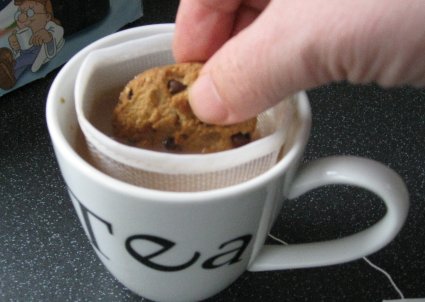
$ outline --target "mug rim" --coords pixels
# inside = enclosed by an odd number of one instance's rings
[[[62,82],[69,78],[69,70],[76,65],[81,63],[90,52],[92,50],[111,46],[111,41],[115,44],[123,40],[127,40],[143,33],[159,31],[173,31],[174,24],[167,23],[142,26],[121,31],[107,36],[98,40],[82,49],[75,55],[64,65],[55,78],[49,90],[46,106],[46,118],[48,130],[56,153],[60,153],[62,158],[72,164],[75,169],[85,174],[101,185],[117,192],[127,195],[131,195],[137,198],[142,198],[147,196],[151,199],[164,201],[177,202],[190,202],[194,200],[222,198],[223,196],[236,195],[242,192],[250,191],[265,184],[285,171],[288,166],[296,159],[298,154],[303,151],[309,136],[311,125],[311,110],[307,95],[305,91],[301,91],[296,94],[296,104],[298,117],[301,126],[295,133],[294,143],[282,159],[277,162],[274,166],[263,173],[253,178],[238,184],[210,190],[191,192],[185,192],[163,191],[136,186],[114,178],[104,173],[93,166],[79,155],[70,143],[61,129],[58,117],[55,113],[59,107],[57,100],[61,98],[61,89],[63,90]],[[72,86],[72,95],[74,94]]]

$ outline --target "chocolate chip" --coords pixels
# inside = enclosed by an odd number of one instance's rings
[[[168,137],[170,138],[165,139],[162,143],[166,150],[172,151],[176,151],[179,150],[179,145],[175,143],[175,141],[173,137]]]
[[[232,135],[231,138],[232,144],[234,148],[236,148],[244,145],[249,143],[251,140],[251,138],[250,133],[243,133],[239,132],[239,133]]]
[[[172,79],[168,81],[167,86],[168,89],[171,94],[176,94],[186,89],[187,86],[180,82],[176,80]]]
[[[133,91],[134,90],[130,89],[127,96],[129,100],[133,97]]]

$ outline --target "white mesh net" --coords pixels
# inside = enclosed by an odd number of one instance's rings
[[[138,186],[165,191],[202,191],[225,187],[243,182],[261,174],[274,165],[284,144],[286,132],[294,114],[294,105],[292,99],[285,100],[273,108],[259,115],[257,119],[257,131],[260,138],[244,146],[227,151],[205,154],[175,154],[151,151],[122,144],[112,138],[112,112],[121,90],[134,76],[150,68],[174,63],[171,50],[172,34],[162,34],[123,43],[115,46],[95,51],[88,56],[80,68],[75,88],[76,111],[81,129],[84,134],[93,163],[100,170],[113,177]]]

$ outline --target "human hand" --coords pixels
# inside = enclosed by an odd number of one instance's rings
[[[37,46],[46,43],[50,42],[53,38],[52,34],[48,31],[45,29],[40,29],[39,31],[35,32],[32,36],[30,40],[30,43]]]
[[[176,22],[176,28],[173,48],[176,61],[207,61],[199,78],[192,87],[190,93],[191,106],[197,116],[206,122],[222,124],[234,123],[254,116],[277,103],[285,97],[300,90],[312,88],[334,81],[347,80],[355,84],[375,82],[383,86],[410,85],[422,87],[425,83],[425,3],[421,0],[355,0],[304,0],[294,1],[272,0],[181,0]]]

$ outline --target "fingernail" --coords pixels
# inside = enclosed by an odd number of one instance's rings
[[[225,122],[228,116],[228,113],[226,109],[214,83],[210,75],[207,73],[200,76],[193,85],[189,91],[189,101],[193,111],[198,118],[205,122],[210,123],[219,124]]]

